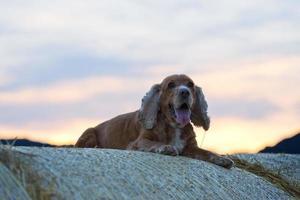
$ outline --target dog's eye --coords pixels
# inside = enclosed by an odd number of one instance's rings
[[[188,82],[187,86],[190,88],[193,88],[194,87],[194,83],[192,82]]]
[[[168,84],[168,88],[171,89],[175,87],[176,86],[174,82],[171,82]]]

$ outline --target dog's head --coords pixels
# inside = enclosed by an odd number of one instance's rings
[[[156,125],[157,115],[159,111],[164,115],[170,125],[174,127],[183,128],[192,121],[194,125],[198,126],[202,126],[206,130],[208,130],[210,124],[210,120],[207,114],[207,104],[201,88],[195,85],[193,81],[189,77],[185,75],[173,75],[164,79],[161,84],[157,84],[152,87],[142,100],[142,104],[139,115],[140,122],[141,122],[145,129],[151,129]]]

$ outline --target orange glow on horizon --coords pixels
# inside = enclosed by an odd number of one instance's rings
[[[209,131],[205,133],[205,136],[202,148],[214,151],[220,154],[245,153],[255,153],[267,146],[272,146],[274,145],[283,139],[290,137],[297,133],[300,130],[296,127],[291,127],[290,131],[286,131],[286,129],[275,125],[275,131],[267,124],[263,126],[257,126],[256,122],[252,122],[242,121],[238,119],[219,119],[214,121]],[[65,145],[74,144],[85,129],[95,126],[102,121],[93,119],[91,120],[82,119],[84,120],[75,120],[64,124],[67,124],[46,130],[40,129],[36,129],[31,127],[17,129],[6,127],[6,129],[1,128],[0,131],[3,139],[11,139],[18,136],[18,139],[26,138],[35,141],[58,145]],[[199,146],[203,138],[204,130],[201,128],[194,127],[196,132],[198,144]]]

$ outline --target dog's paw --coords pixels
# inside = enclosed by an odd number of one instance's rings
[[[213,163],[215,163],[215,164],[223,167],[229,169],[233,166],[234,166],[234,163],[231,159],[219,156],[213,159]]]
[[[177,149],[175,149],[177,148],[171,145],[163,145],[159,147],[158,147],[156,151],[156,153],[158,153],[167,155],[171,155],[175,156],[180,154],[179,153]]]
[[[224,159],[223,163],[223,167],[224,167],[228,169],[229,169],[234,166],[234,161],[228,158],[222,158]]]

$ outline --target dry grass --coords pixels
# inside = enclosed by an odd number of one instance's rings
[[[230,156],[231,159],[235,162],[235,166],[239,168],[247,171],[265,179],[266,180],[276,186],[280,189],[287,192],[298,199],[300,199],[300,187],[292,184],[277,173],[269,170],[265,168],[261,164],[257,163],[253,164],[248,162],[244,160],[242,160],[234,156]]]

